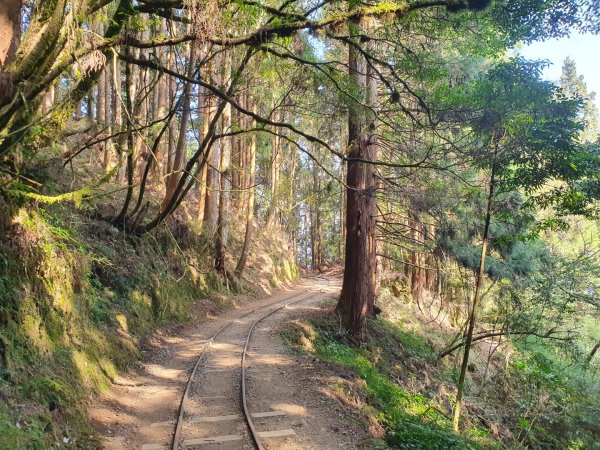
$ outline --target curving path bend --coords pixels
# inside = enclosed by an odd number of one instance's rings
[[[320,277],[304,279],[299,283],[257,303],[250,304],[212,320],[177,332],[175,336],[165,337],[149,355],[146,362],[138,370],[120,378],[109,392],[98,400],[91,409],[91,418],[102,437],[101,447],[108,450],[121,449],[163,450],[169,449],[234,450],[256,449],[281,450],[353,448],[366,448],[360,445],[368,436],[353,411],[337,399],[330,389],[340,374],[322,367],[310,358],[294,355],[282,345],[276,330],[280,324],[291,319],[323,311],[323,302],[339,294],[339,280]]]

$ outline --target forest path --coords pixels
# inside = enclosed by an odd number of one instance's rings
[[[202,352],[206,353],[190,386],[190,394],[185,406],[180,442],[191,444],[180,448],[214,449],[253,449],[247,428],[241,420],[239,365],[243,342],[253,321],[263,318],[256,325],[248,344],[246,375],[248,411],[255,415],[254,424],[259,431],[288,432],[274,438],[265,438],[262,442],[267,450],[360,449],[359,443],[369,436],[358,422],[354,411],[340,402],[332,388],[339,376],[333,367],[317,363],[312,357],[295,355],[283,345],[277,331],[282,323],[304,316],[322,314],[326,309],[324,302],[339,293],[339,279],[314,277],[304,279],[291,287],[282,289],[269,297],[226,312],[213,319],[200,318],[188,326],[177,329],[169,336],[162,336],[151,341],[143,362],[134,370],[118,378],[110,390],[98,398],[90,408],[90,417],[101,439],[101,447],[108,450],[123,449],[159,450],[171,448],[178,409],[192,368]],[[198,439],[215,436],[228,436],[233,440],[220,443],[190,445]],[[232,323],[208,346],[207,341],[228,323]],[[216,370],[218,363],[226,366]]]

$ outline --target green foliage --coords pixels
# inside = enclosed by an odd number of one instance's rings
[[[547,342],[531,338],[518,341],[519,354],[512,362],[503,381],[506,385],[505,389],[517,388],[526,384],[527,388],[518,395],[507,397],[511,400],[508,405],[514,412],[513,426],[515,431],[515,439],[529,448],[599,448],[595,437],[597,433],[596,424],[597,410],[599,406],[600,386],[581,365],[581,361],[573,360],[559,348]]]
[[[375,333],[376,331],[381,342],[387,336],[389,336],[399,343],[402,349],[402,357],[407,356],[418,360],[431,361],[435,360],[437,356],[431,344],[421,335],[417,333],[404,330],[401,324],[395,324],[387,320],[378,318],[370,321],[370,325]],[[388,345],[386,352],[394,349]]]
[[[581,140],[584,142],[595,142],[600,137],[598,125],[598,112],[594,103],[595,93],[588,93],[587,87],[583,77],[577,74],[575,61],[567,57],[563,64],[561,77],[560,81],[561,87],[565,95],[571,98],[579,99],[581,103],[580,111],[579,112],[586,127],[582,131]]]
[[[381,412],[380,417],[389,429],[388,439],[390,443],[406,449],[427,449],[454,448],[473,449],[480,448],[477,444],[473,443],[458,435],[454,435],[448,427],[447,418],[431,407],[430,401],[425,397],[419,394],[412,394],[400,388],[377,368],[367,357],[363,351],[349,347],[319,333],[315,346],[318,356],[355,371],[357,375],[365,381],[365,392],[374,404]]]
[[[334,319],[330,318],[312,319],[309,326],[303,325],[301,340],[308,340],[312,343],[316,356],[351,370],[364,381],[364,393],[369,403],[378,410],[377,418],[386,426],[388,443],[403,449],[482,449],[496,446],[483,429],[472,429],[468,431],[472,438],[453,433],[448,416],[442,412],[441,408],[424,395],[403,389],[391,378],[390,367],[401,358],[409,357],[419,361],[427,360],[432,361],[435,357],[431,345],[420,335],[404,331],[390,322],[380,319],[371,322],[373,337],[364,343],[362,348],[352,346],[340,339],[335,330]],[[293,343],[299,341],[288,336],[287,340]],[[399,344],[401,351],[395,351]]]
[[[10,419],[11,415],[7,405],[3,401],[0,405],[0,435],[2,438],[0,441],[0,448],[8,450],[10,449],[45,450],[49,448],[47,438],[48,431],[52,429],[52,423],[50,418],[45,415],[37,415],[29,418],[27,422],[14,422]]]
[[[35,400],[43,404],[50,405],[52,409],[59,407],[64,409],[77,400],[71,394],[70,389],[60,380],[53,379],[45,376],[43,377],[35,377],[26,381],[23,385],[19,386],[20,391],[27,397]]]

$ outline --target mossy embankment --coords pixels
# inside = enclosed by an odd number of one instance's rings
[[[168,324],[184,322],[203,311],[224,309],[235,302],[234,291],[212,269],[212,255],[209,243],[179,218],[172,219],[152,233],[139,237],[129,235],[71,205],[59,204],[39,206],[6,202],[0,199],[0,387],[0,448],[20,449],[75,448],[95,448],[96,441],[86,416],[86,405],[90,396],[110,386],[116,375],[139,359],[141,343],[157,328]],[[249,276],[259,281],[253,285],[265,289],[297,277],[297,269],[283,249],[284,244],[270,234],[270,244],[261,245],[259,231],[248,267]],[[243,231],[232,228],[232,248],[239,244]],[[235,285],[237,293],[247,290],[243,281]]]

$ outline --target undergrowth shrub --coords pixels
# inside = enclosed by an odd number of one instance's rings
[[[503,393],[503,403],[496,406],[508,419],[515,445],[519,445],[529,448],[578,448],[595,449],[600,448],[600,442],[595,438],[600,430],[598,423],[598,415],[600,411],[600,388],[593,374],[579,361],[572,361],[567,353],[559,351],[553,344],[534,338],[528,338],[515,341],[517,351],[506,370],[498,373],[484,389],[482,394],[492,402],[498,402],[496,390]]]
[[[406,449],[436,450],[443,449],[474,449],[491,448],[499,446],[490,437],[486,430],[476,427],[469,429],[465,435],[452,433],[450,419],[442,407],[423,394],[403,389],[393,377],[395,359],[413,355],[419,360],[431,360],[434,356],[432,347],[421,336],[402,330],[389,322],[377,318],[369,323],[369,339],[361,346],[357,346],[338,333],[335,320],[331,317],[322,317],[298,325],[291,331],[284,331],[284,337],[293,347],[311,350],[319,358],[333,362],[352,371],[364,381],[363,394],[367,402],[377,410],[376,418],[387,428],[387,442],[399,448]]]

